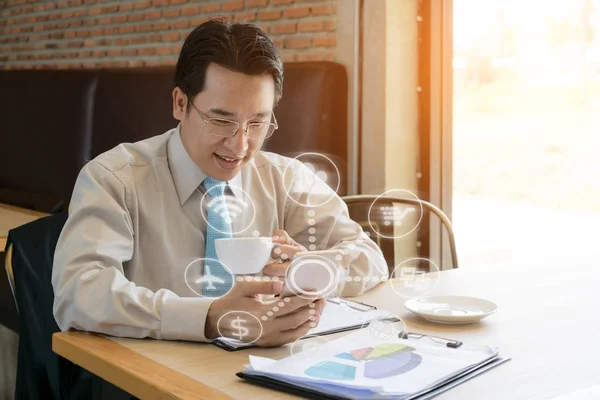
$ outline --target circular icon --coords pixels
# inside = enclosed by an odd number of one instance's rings
[[[432,260],[417,257],[415,258],[410,258],[397,265],[391,276],[398,279],[389,281],[392,288],[396,293],[403,297],[412,298],[423,296],[431,292],[437,285],[440,279],[440,269]],[[427,263],[430,265],[425,268],[422,263]]]
[[[246,231],[253,223],[256,217],[256,208],[254,202],[247,192],[240,188],[242,195],[242,200],[235,196],[216,196],[220,191],[216,188],[221,188],[226,189],[227,184],[221,184],[213,187],[206,191],[202,197],[200,206],[202,211],[206,200],[209,212],[214,212],[221,216],[226,223],[230,224],[234,221],[239,220],[244,216],[247,211],[253,213],[250,219],[245,218],[244,221],[250,221],[247,223],[243,223],[239,229],[233,231],[233,224],[231,231],[227,230],[223,231],[223,227],[219,227],[212,224],[205,213],[201,212],[204,220],[211,228],[220,233],[236,235]]]
[[[371,204],[368,211],[368,222],[371,228],[378,236],[389,239],[400,239],[412,233],[419,225],[423,217],[423,206],[420,202],[420,199],[415,194],[408,190],[400,189],[393,189],[385,192],[378,196]],[[418,207],[411,204],[393,205],[387,200],[379,200],[383,197],[391,196],[390,192],[402,192],[407,193],[416,200],[419,205]],[[419,216],[414,226],[406,221],[413,220],[408,217],[418,211],[419,208]],[[384,205],[377,205],[378,201],[386,203]],[[386,228],[391,234],[382,232]],[[395,196],[402,198],[407,196]]]
[[[287,196],[298,205],[309,207],[318,207],[325,204],[335,197],[341,183],[340,172],[335,163],[328,157],[319,153],[310,152],[303,153],[290,160],[284,171],[284,188]],[[318,166],[326,163],[332,166],[329,170],[335,171],[336,177],[330,176],[322,167],[318,170]],[[306,196],[295,196],[291,193],[306,194]],[[297,197],[304,198],[300,202]]]
[[[286,272],[286,283],[294,295],[305,298],[320,297],[327,297],[335,291],[338,281],[338,267],[324,256],[307,254],[299,257],[295,257]]]
[[[256,341],[262,336],[263,328],[259,319],[251,313],[243,311],[230,311],[220,317],[217,323],[217,330],[220,336],[223,337],[233,338],[248,344],[254,343]]]
[[[393,340],[397,340],[400,336],[400,334],[406,331],[406,326],[403,320],[399,317],[393,314],[389,314],[377,318],[363,324],[361,329],[368,334],[369,338],[375,341],[382,342]]]
[[[218,298],[223,296],[230,292],[234,285],[234,276],[226,265],[216,259],[210,258],[200,258],[191,262],[186,268],[184,272],[184,280],[189,289],[195,294],[202,297]]]
[[[308,361],[312,362],[319,358],[320,353],[322,346],[330,342],[326,338],[322,336],[312,335],[307,335],[294,341],[290,348],[291,356],[296,357],[300,357],[304,359],[304,361]]]

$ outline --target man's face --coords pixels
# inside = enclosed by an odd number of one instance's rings
[[[255,122],[271,122],[271,118],[274,101],[274,79],[269,75],[251,76],[226,69],[215,64],[210,64],[206,71],[204,90],[197,94],[191,106],[187,110],[187,98],[178,87],[173,92],[174,107],[173,112],[175,118],[181,122],[180,128],[182,141],[191,158],[207,175],[222,181],[231,180],[261,147],[264,139],[249,139],[244,133],[245,124]],[[201,118],[200,113],[206,118],[219,118],[238,122],[240,126],[234,137],[221,137],[210,134],[206,129],[207,123]]]

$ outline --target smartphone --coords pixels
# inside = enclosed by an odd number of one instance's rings
[[[315,296],[320,298],[327,297],[334,293],[338,287],[341,271],[339,265],[343,255],[342,250],[322,250],[318,251],[313,251],[299,252],[295,254],[286,272],[285,279],[285,287],[280,297],[301,296]]]

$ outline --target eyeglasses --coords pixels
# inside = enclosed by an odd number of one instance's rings
[[[203,113],[192,103],[191,104],[200,117],[206,124],[206,132],[212,135],[223,137],[231,137],[235,136],[241,126],[238,122],[225,119],[208,117]],[[272,116],[274,123],[266,122],[253,122],[244,125],[244,134],[250,139],[259,139],[268,138],[272,136],[274,132],[278,127],[277,121],[274,114],[272,112]]]

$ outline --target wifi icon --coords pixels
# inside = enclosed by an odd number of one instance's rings
[[[214,212],[220,215],[226,223],[232,223],[232,220],[241,214],[248,204],[245,202],[235,197],[228,196],[225,201],[217,197],[211,200],[208,204],[208,208]]]

